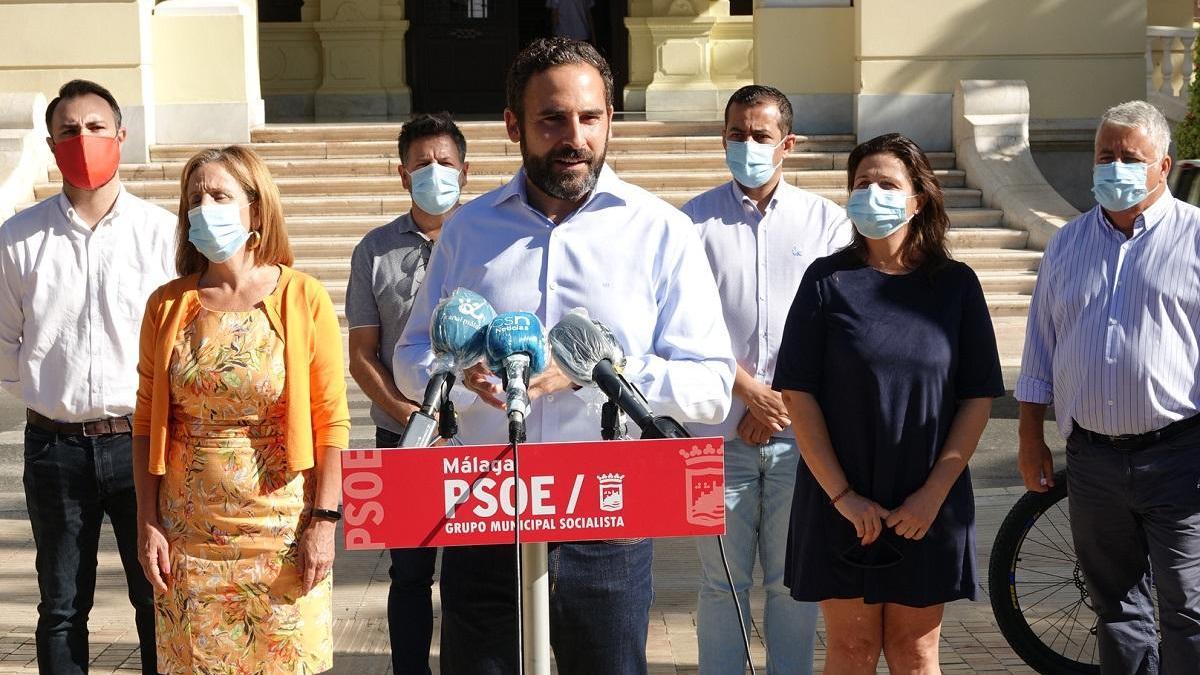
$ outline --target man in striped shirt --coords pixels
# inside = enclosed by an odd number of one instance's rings
[[[1171,166],[1169,126],[1160,111],[1139,100],[1111,108],[1103,115],[1096,135],[1093,190],[1099,205],[1063,226],[1046,247],[1030,311],[1021,374],[1015,393],[1021,403],[1019,467],[1027,488],[1041,492],[1053,485],[1053,463],[1042,432],[1047,405],[1055,403],[1058,425],[1067,442],[1070,511],[1075,548],[1099,622],[1097,635],[1103,673],[1193,673],[1200,660],[1200,345],[1200,210],[1172,196],[1165,183]],[[1160,607],[1162,641],[1160,648],[1151,601],[1151,569]]]

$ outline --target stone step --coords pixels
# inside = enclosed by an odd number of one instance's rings
[[[991,249],[1024,249],[1028,236],[1027,232],[1003,228],[970,228],[961,230],[951,229],[948,233],[948,242],[953,250],[966,250],[978,248]],[[365,232],[355,234],[339,235],[324,234],[314,235],[290,236],[294,255],[301,260],[307,260],[312,258],[344,256],[347,264],[354,248],[359,242]]]
[[[1036,272],[1040,263],[1042,252],[1033,250],[972,248],[961,250],[955,253],[955,258],[967,264],[980,273],[987,271],[997,271],[1020,272],[1025,271]]]
[[[294,198],[306,196],[331,202],[360,200],[368,210],[357,212],[368,213],[376,211],[370,204],[376,201],[390,206],[392,212],[403,212],[411,202],[395,179],[388,177],[315,177],[311,178],[278,178],[275,182],[283,198],[285,210],[290,214],[298,212],[291,208]],[[722,183],[729,176],[716,172],[669,173],[665,172],[625,172],[623,179],[651,191],[672,204],[680,206],[696,195]],[[126,180],[123,185],[131,194],[148,199],[177,199],[179,192],[178,182],[163,180],[135,181]],[[973,188],[948,188],[944,190],[947,208],[970,208],[981,206],[981,192]],[[464,197],[469,199],[507,183],[505,176],[476,177],[469,182]],[[844,188],[813,188],[812,192],[844,204],[848,194]],[[61,189],[58,184],[46,183],[35,187],[36,198],[40,200],[58,193]],[[785,172],[785,179],[791,182],[799,179],[800,172]]]
[[[265,161],[274,179],[309,177],[352,177],[389,178],[395,181],[396,190],[400,189],[397,174],[400,160],[393,158],[340,158],[336,159],[269,159]],[[658,153],[609,155],[606,162],[622,176],[627,172],[692,172],[701,171],[718,173],[728,181],[724,156],[718,153],[704,153],[671,155]],[[810,157],[795,155],[784,159],[785,170],[797,174],[789,179],[792,183],[804,187],[843,187],[846,183],[845,170],[806,169]],[[123,164],[119,169],[123,181],[178,181],[186,164],[183,160],[142,164]],[[469,184],[477,182],[482,177],[499,175],[509,179],[521,165],[519,157],[483,156],[470,160]],[[942,187],[965,187],[965,172],[955,169],[942,169],[935,172]],[[57,167],[50,167],[49,178],[52,183],[61,183],[61,174]]]
[[[379,141],[343,141],[339,142],[287,143],[253,143],[249,146],[265,159],[321,159],[367,157],[398,157],[396,144]],[[710,153],[723,154],[720,137],[704,137],[662,138],[615,138],[610,142],[607,156],[611,158],[623,154],[643,154],[652,153],[675,154]],[[793,151],[790,162],[804,161],[819,169],[844,169],[852,147],[805,143]],[[520,158],[519,146],[505,141],[482,141],[468,146],[468,161],[490,155],[504,155]],[[152,162],[186,161],[196,153],[211,146],[192,145],[153,146],[150,153]],[[926,154],[934,169],[954,168],[954,154],[947,152],[932,152]]]
[[[372,140],[385,140],[395,142],[401,130],[401,123],[308,123],[302,124],[271,124],[251,130],[251,141],[263,143],[270,142]],[[723,124],[719,121],[631,121],[615,120],[612,126],[614,136],[643,136],[666,137],[712,135],[721,136]],[[489,121],[459,121],[457,125],[467,140],[508,139],[506,127],[502,120]],[[841,135],[821,137],[854,143],[854,135]]]

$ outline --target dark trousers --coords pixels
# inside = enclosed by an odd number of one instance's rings
[[[1073,433],[1067,442],[1069,504],[1075,548],[1099,622],[1098,642],[1103,674],[1183,675],[1200,669],[1200,427],[1137,451],[1118,450],[1107,444],[1095,444],[1079,433]],[[1151,590],[1157,594],[1161,623],[1161,649],[1151,602]]]
[[[438,548],[390,549],[391,563],[389,574],[391,580],[388,599],[388,620],[393,671],[396,675],[430,675],[429,658],[433,627],[432,586]],[[401,436],[386,429],[376,427],[376,448],[399,448]]]
[[[128,586],[128,597],[135,610],[135,622],[139,638],[143,673],[156,673],[153,590],[144,575],[137,556],[136,502],[132,470],[131,434],[121,434],[92,437],[55,434],[27,425],[25,435],[23,483],[36,550],[36,568],[40,599],[35,637],[39,672],[59,675],[88,672],[89,655],[87,622],[94,600],[99,539],[103,516],[107,513],[113,527]]]
[[[652,595],[652,543],[648,540],[632,544],[615,544],[595,542],[552,544],[549,551],[550,619],[551,644],[560,674],[566,675],[642,675],[647,672],[646,643]],[[515,548],[511,546],[450,547],[443,551],[442,576],[442,599],[441,672],[447,675],[506,675],[518,672],[515,576]]]

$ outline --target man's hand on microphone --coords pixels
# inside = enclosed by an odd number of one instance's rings
[[[492,374],[483,362],[479,362],[463,371],[462,383],[465,387],[478,395],[487,404],[502,410],[506,407],[503,396],[504,390],[500,383]]]
[[[547,367],[543,372],[531,378],[528,388],[528,394],[531,401],[546,395],[572,388],[573,384],[562,371],[555,359],[549,359]]]

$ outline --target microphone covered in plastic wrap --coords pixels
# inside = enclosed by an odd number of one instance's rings
[[[497,314],[489,302],[476,292],[463,288],[458,288],[437,304],[432,315],[431,324],[431,347],[439,362],[445,363],[444,355],[450,356],[448,366],[461,368],[471,366],[486,354],[488,328]]]
[[[515,355],[524,354],[529,358],[528,375],[535,375],[542,372],[547,364],[546,340],[542,323],[535,314],[528,312],[507,312],[496,316],[486,330],[485,341],[489,367],[495,374],[502,375],[505,369],[505,361]]]
[[[548,339],[553,357],[566,376],[577,386],[590,386],[594,384],[594,368],[602,361],[609,360],[617,373],[622,372],[626,362],[623,350],[610,329],[602,323],[591,319],[585,308],[576,308],[565,314],[549,332]]]

